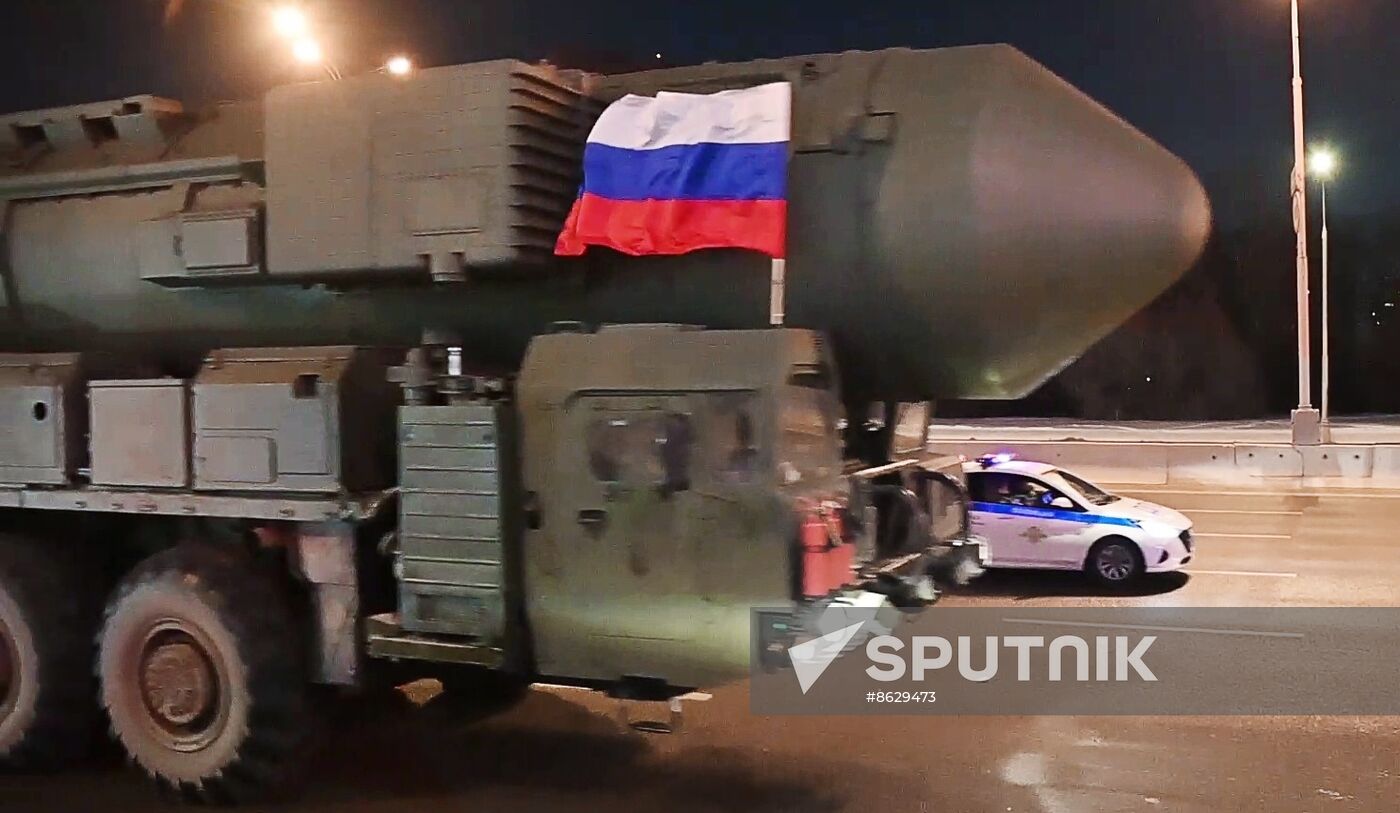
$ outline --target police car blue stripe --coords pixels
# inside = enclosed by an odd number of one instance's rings
[[[1053,519],[1085,524],[1114,525],[1128,527],[1140,527],[1140,523],[1136,520],[1128,518],[1089,514],[1081,512],[1008,505],[989,503],[975,502],[970,505],[972,511],[1042,519]]]

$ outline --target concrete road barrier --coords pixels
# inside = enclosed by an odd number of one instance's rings
[[[1026,459],[1043,461],[1068,468],[1094,480],[1131,485],[1166,485],[1179,482],[1248,485],[1281,485],[1290,481],[1298,486],[1400,488],[1400,437],[1392,424],[1377,424],[1376,443],[1359,442],[1368,436],[1364,426],[1352,423],[1333,436],[1347,441],[1311,447],[1294,447],[1288,440],[1288,424],[1275,422],[1200,424],[1092,424],[1045,421],[987,421],[932,426],[929,446],[939,452],[962,454],[971,459],[986,453],[1010,452]]]

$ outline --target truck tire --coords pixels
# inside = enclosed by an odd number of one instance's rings
[[[187,802],[236,803],[259,799],[285,779],[285,769],[302,744],[307,723],[308,681],[300,624],[282,574],[238,553],[186,544],[151,557],[124,580],[109,605],[100,639],[98,665],[103,703],[110,717],[112,732],[134,762],[158,784]]]
[[[96,604],[87,597],[95,592],[75,576],[75,571],[30,541],[0,534],[0,762],[28,767],[52,767],[84,756],[98,727],[91,666],[93,653],[92,635],[96,613],[84,610]]]

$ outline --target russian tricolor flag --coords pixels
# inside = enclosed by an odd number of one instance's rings
[[[609,106],[597,123],[585,146],[583,187],[556,245],[557,255],[582,255],[589,245],[604,246],[631,255],[675,255],[708,248],[745,248],[780,258],[785,256],[787,209],[787,170],[791,123],[791,85],[779,83],[709,95],[662,93],[655,98],[630,95]]]

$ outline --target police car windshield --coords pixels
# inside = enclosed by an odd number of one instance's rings
[[[1108,505],[1119,500],[1120,498],[1079,477],[1061,469],[1057,469],[1046,475],[1046,479],[1054,484],[1054,480],[1058,479],[1080,494],[1086,501],[1098,506]]]

